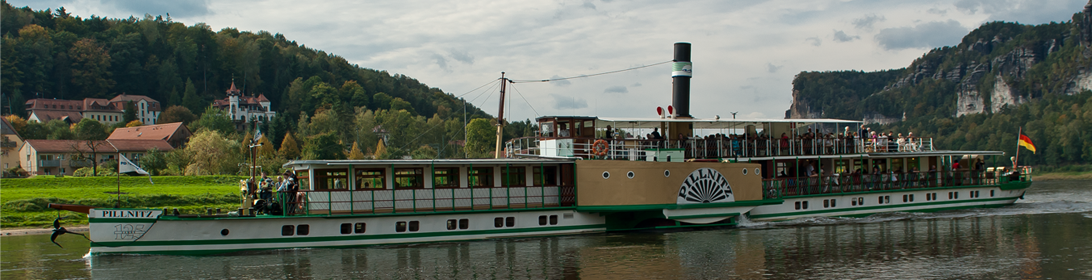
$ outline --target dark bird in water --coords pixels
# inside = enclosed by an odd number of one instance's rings
[[[60,226],[60,217],[57,217],[53,223],[54,228],[51,237],[51,241],[59,247],[64,248],[60,244],[55,241],[58,236],[68,233],[70,234],[74,234],[82,236],[86,239],[88,238],[84,234],[73,232],[68,231],[63,227]]]

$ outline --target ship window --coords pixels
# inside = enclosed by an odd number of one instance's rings
[[[851,206],[857,206],[857,201],[855,200],[851,200]]]
[[[282,236],[291,236],[293,235],[295,231],[295,227],[292,225],[286,225],[282,226]]]
[[[459,229],[468,229],[469,227],[469,223],[468,219],[460,219],[459,222]]]
[[[451,219],[447,220],[447,229],[450,230],[455,230],[457,227],[457,221],[454,219]]]
[[[533,186],[557,186],[556,176],[557,172],[557,167],[553,166],[540,166],[536,167],[533,167]]]
[[[823,203],[824,203],[823,206],[825,208],[829,208],[829,200],[824,200]]]
[[[401,189],[408,188],[424,188],[423,169],[421,168],[400,168],[398,169],[394,169],[394,182],[395,188]]]
[[[905,202],[903,203],[908,202],[908,195],[905,195],[904,193],[903,198],[903,202]]]
[[[352,224],[350,223],[342,223],[340,226],[340,230],[341,234],[348,234],[352,233]]]
[[[859,197],[857,199],[858,201],[858,205],[863,205],[864,203],[863,204],[863,200],[864,202],[863,197]]]
[[[526,174],[525,167],[506,166],[502,168],[502,175],[501,179],[504,186],[526,186]]]
[[[297,235],[308,235],[309,233],[309,225],[305,224],[303,224],[297,226],[296,231]]]
[[[366,223],[357,223],[355,224],[354,233],[362,233],[366,232]]]
[[[557,225],[558,223],[558,219],[557,215],[550,215],[549,218],[549,224],[552,225]]]
[[[798,201],[794,203],[795,209],[796,210],[800,210],[801,208],[801,202]]]
[[[633,171],[628,171],[627,176],[630,179],[634,178],[635,174]]]
[[[513,217],[507,217],[505,221],[506,226],[509,227],[514,227],[515,225],[515,218]]]
[[[468,182],[471,187],[493,187],[493,167],[479,167],[470,169],[468,173]]]
[[[496,217],[494,221],[494,225],[496,228],[500,228],[504,226],[504,219],[500,217]]]
[[[804,209],[808,209],[808,203],[809,205],[808,201],[803,201],[802,204],[802,208]]]
[[[325,169],[323,170],[314,170],[315,178],[314,177],[315,190],[344,190],[348,188],[348,173],[347,169]]]
[[[990,197],[994,197],[995,193],[994,195],[994,190],[991,190],[990,193]]]
[[[399,221],[397,222],[396,223],[396,232],[405,232],[407,227],[407,223],[404,221]]]
[[[605,179],[609,179],[610,175],[611,174],[607,171],[604,171],[602,174],[602,178]]]
[[[564,213],[563,216],[564,219],[570,219],[574,218],[574,214],[572,213]]]
[[[357,189],[386,189],[384,169],[357,169],[355,174],[356,186]]]
[[[909,202],[913,202],[914,200],[914,196],[915,195],[911,194],[909,196]]]
[[[831,207],[836,207],[836,199],[832,199],[830,200],[831,204]]]
[[[879,196],[878,199],[878,204],[883,204],[884,202],[883,196]]]
[[[890,196],[884,196],[884,203],[889,204],[890,202]]]
[[[419,221],[410,221],[409,224],[409,230],[410,232],[414,232],[419,231]]]
[[[547,216],[545,215],[540,215],[538,218],[539,224],[540,226],[545,225],[547,225]]]
[[[442,168],[434,168],[434,173],[433,178],[434,184],[434,188],[458,188],[459,186],[458,168],[450,167],[446,167]]]

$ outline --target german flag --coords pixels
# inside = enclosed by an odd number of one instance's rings
[[[1019,142],[1018,145],[1026,148],[1034,153],[1036,152],[1036,149],[1030,138],[1028,136],[1021,134],[1019,138]]]

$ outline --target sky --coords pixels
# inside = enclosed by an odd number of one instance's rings
[[[612,0],[428,1],[284,1],[280,0],[226,1],[181,0],[163,1],[127,0],[9,0],[10,5],[38,10],[62,7],[74,15],[118,18],[169,15],[173,21],[187,24],[206,23],[215,31],[232,26],[242,31],[279,33],[302,45],[334,54],[362,67],[406,75],[433,87],[464,98],[491,114],[497,113],[499,88],[484,86],[499,79],[501,71],[512,80],[538,80],[577,77],[573,79],[511,84],[506,97],[505,118],[516,121],[547,115],[570,115],[637,118],[656,117],[656,108],[671,105],[671,63],[673,48],[674,42],[691,42],[693,67],[690,112],[696,118],[730,117],[733,111],[741,118],[783,118],[792,101],[792,79],[801,71],[881,70],[903,68],[932,48],[957,45],[965,34],[986,22],[1001,21],[1037,24],[1068,21],[1088,3],[1081,0],[869,0],[749,1],[731,0],[707,1]],[[650,66],[606,75],[594,74]]]

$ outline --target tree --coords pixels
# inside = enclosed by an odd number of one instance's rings
[[[295,159],[299,158],[300,154],[300,150],[298,145],[296,141],[290,132],[285,134],[285,136],[280,146],[278,153],[283,157],[287,159]]]
[[[76,139],[83,140],[105,140],[109,135],[106,131],[107,127],[103,124],[91,118],[83,118],[81,121],[73,126],[73,132]]]
[[[348,156],[348,159],[357,160],[363,159],[366,157],[365,156],[359,148],[358,143],[354,142],[351,150]]]
[[[197,117],[188,108],[178,105],[174,105],[169,107],[161,113],[158,119],[158,123],[170,123],[181,122],[185,125],[187,125],[194,121]]]
[[[86,38],[76,42],[68,52],[72,61],[71,70],[72,83],[87,95],[101,98],[105,98],[108,91],[115,85],[115,81],[111,79],[111,74],[109,70],[111,63],[111,59],[102,46],[97,43],[94,39]]]
[[[153,148],[140,159],[140,164],[143,169],[147,171],[153,176],[158,176],[161,169],[167,168],[167,160],[165,154],[156,148]]]
[[[186,153],[192,158],[192,163],[187,166],[185,172],[186,175],[202,175],[225,174],[231,174],[233,169],[238,169],[237,165],[239,158],[237,151],[237,143],[226,138],[218,130],[207,129],[196,133],[190,139],[185,149]]]
[[[27,125],[27,120],[17,115],[9,115],[4,117],[11,125],[13,129],[21,135],[25,135],[25,129]]]
[[[125,124],[125,127],[135,127],[142,126],[145,124],[139,120],[133,120]]]
[[[200,113],[207,105],[207,103],[204,103],[201,98],[197,95],[196,88],[191,80],[188,78],[185,84],[185,88],[182,100],[182,104],[192,112],[196,112]]]
[[[314,160],[339,159],[344,158],[342,146],[338,144],[338,139],[335,133],[330,132],[315,135],[308,138],[303,148],[303,159]]]
[[[235,128],[234,124],[226,112],[213,106],[209,106],[197,121],[193,122],[194,131],[205,130],[214,130],[218,131],[220,135],[229,135],[235,132]]]
[[[66,122],[59,119],[53,119],[45,124],[45,128],[48,132],[47,139],[52,140],[68,140],[75,139],[73,131],[69,128],[72,127]]]
[[[431,147],[427,145],[422,145],[411,153],[412,159],[435,159],[438,155],[436,150]]]
[[[123,123],[128,123],[137,120],[137,109],[133,101],[129,101],[125,103],[123,113]]]
[[[477,118],[470,121],[466,128],[467,132],[467,140],[465,148],[470,158],[487,158],[492,157],[492,153],[495,148],[496,138],[496,130],[494,125],[492,125],[489,119]]]

